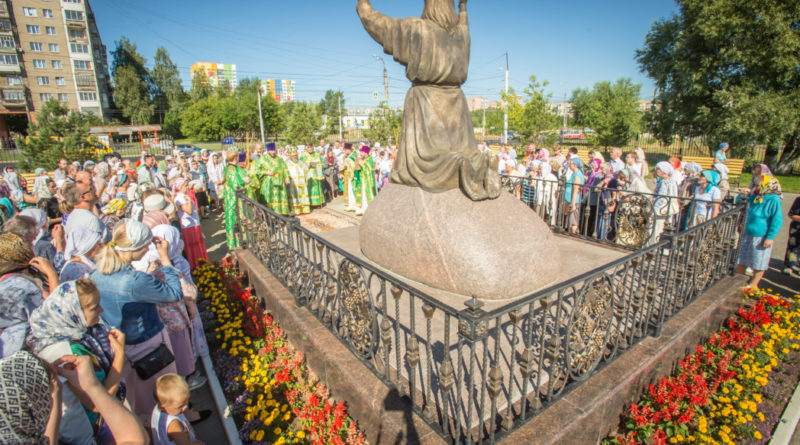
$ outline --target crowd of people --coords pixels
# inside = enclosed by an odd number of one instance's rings
[[[144,443],[150,436],[155,444],[197,443],[191,424],[205,420],[212,411],[191,409],[187,404],[190,392],[208,381],[195,364],[208,350],[197,305],[198,292],[190,271],[208,257],[200,223],[201,215],[221,210],[222,174],[224,166],[216,153],[198,153],[187,156],[177,151],[160,162],[145,152],[137,162],[109,156],[102,162],[69,163],[63,158],[53,172],[37,169],[30,194],[23,177],[13,168],[4,168],[0,182],[0,217],[3,221],[0,244],[0,435],[2,443]]]

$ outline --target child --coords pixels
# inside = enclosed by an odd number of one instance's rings
[[[203,445],[203,442],[197,440],[189,422],[184,415],[188,408],[190,392],[188,385],[184,379],[177,374],[171,373],[163,375],[157,379],[155,387],[155,396],[157,404],[153,411],[151,418],[151,430],[154,445]]]

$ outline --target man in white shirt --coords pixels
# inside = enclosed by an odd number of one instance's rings
[[[621,160],[622,150],[618,147],[614,147],[611,151],[609,163],[612,169],[612,172],[615,174],[625,168],[625,163]]]

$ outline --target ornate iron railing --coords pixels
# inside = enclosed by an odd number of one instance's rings
[[[732,274],[738,253],[738,232],[745,210],[743,203],[724,210],[718,217],[679,233],[668,229],[655,244],[564,282],[504,304],[465,299],[463,308],[445,303],[302,227],[296,219],[279,215],[239,193],[237,237],[295,297],[297,305],[306,308],[353,352],[379,379],[408,398],[414,410],[438,433],[452,443],[495,442],[560,398],[571,387],[582,382],[647,335],[658,335],[664,323],[715,282]]]
[[[664,230],[683,231],[696,222],[694,215],[697,202],[694,197],[662,196],[647,192],[633,191],[626,187],[586,186],[571,188],[563,179],[551,180],[503,175],[501,179],[504,189],[516,196],[535,211],[554,232],[631,250],[635,250],[655,243]],[[737,200],[735,193],[718,205],[720,212],[731,208]],[[712,217],[712,204],[701,203],[707,210],[701,215],[703,220]],[[578,204],[571,203],[574,198]]]

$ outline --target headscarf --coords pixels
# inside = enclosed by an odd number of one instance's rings
[[[701,173],[703,177],[705,177],[708,182],[704,193],[709,193],[713,187],[718,185],[720,180],[720,176],[718,172],[711,170],[705,170]]]
[[[37,177],[34,183],[33,192],[37,199],[48,199],[52,198],[52,194],[49,189],[48,184],[52,179],[48,176],[41,176]]]
[[[126,208],[127,204],[124,199],[113,199],[106,204],[106,205],[101,208],[102,212],[107,215],[115,214],[117,212]]]
[[[629,180],[630,179],[632,178],[633,174],[630,168],[626,167],[617,172],[617,176],[619,177],[621,176]]]
[[[124,221],[127,238],[131,241],[131,246],[127,247],[122,247],[115,244],[113,246],[115,250],[131,252],[141,249],[152,242],[152,234],[149,228],[144,224],[138,221],[131,219],[125,219]]]
[[[720,174],[722,179],[727,179],[728,177],[729,169],[725,164],[721,163],[714,163],[713,168]]]
[[[552,174],[552,167],[549,162],[542,161],[540,167],[541,171],[540,174],[541,178],[545,179],[550,175]]]
[[[10,191],[10,196],[12,200],[19,201],[23,200],[23,192],[19,184],[18,176],[16,172],[10,172],[6,170],[8,169],[3,169],[3,177],[9,187]]]
[[[771,194],[775,194],[780,196],[782,193],[779,181],[773,176],[769,175],[762,175],[761,183],[754,199],[754,203],[757,204],[761,203],[763,200],[765,195]]]
[[[109,164],[104,161],[97,164],[94,169],[94,175],[98,177],[100,177],[104,179],[109,175],[110,169]]]
[[[691,175],[696,175],[700,174],[702,170],[702,166],[699,164],[695,162],[689,162],[685,164],[684,165],[684,170]]]
[[[175,268],[181,273],[191,278],[191,269],[189,263],[182,255],[184,244],[179,230],[170,224],[161,224],[156,226],[152,229],[153,235],[161,238],[168,242],[168,255]],[[131,263],[134,269],[142,272],[146,271],[150,263],[161,258],[155,245],[151,244],[147,253],[139,260]]]
[[[81,261],[93,270],[96,268],[94,262],[85,256],[101,239],[100,234],[86,227],[79,227],[67,234],[66,239],[66,246],[64,252],[64,257],[68,260],[74,256],[79,257]]]
[[[34,345],[34,352],[39,353],[47,347],[62,341],[77,342],[84,336],[88,328],[86,319],[79,300],[77,289],[74,281],[66,281],[55,288],[41,306],[32,312],[29,320],[32,338],[30,342]]]
[[[34,253],[30,245],[25,242],[22,238],[15,234],[9,233],[4,233],[0,235],[0,276],[13,272],[20,271],[29,267],[30,260],[34,258]]]
[[[6,444],[44,444],[48,443],[44,434],[49,418],[52,402],[50,391],[50,377],[48,372],[41,361],[28,352],[20,351],[10,356],[0,360],[0,436]]]
[[[128,186],[126,195],[129,202],[141,200],[141,193],[138,184],[134,183],[133,183]]]
[[[163,212],[158,210],[154,210],[146,213],[141,221],[151,229],[151,230],[157,226],[162,224],[167,225],[169,224],[169,220]]]
[[[674,171],[673,167],[670,163],[665,161],[662,161],[657,163],[655,168],[667,175],[672,175]]]
[[[20,212],[20,215],[22,215],[30,217],[36,221],[38,231],[33,243],[34,245],[47,234],[47,226],[48,218],[46,212],[40,209],[36,208],[29,208]]]
[[[593,158],[589,161],[589,165],[592,169],[592,174],[595,175],[601,171],[602,160],[598,158]]]
[[[761,175],[764,176],[766,175],[773,176],[773,174],[770,169],[766,164],[758,164],[760,167],[761,171]]]
[[[669,161],[672,166],[675,170],[680,169],[682,164],[680,159],[677,157],[671,157]]]
[[[173,183],[171,188],[173,194],[177,194],[186,181],[185,178],[180,177],[182,178],[175,179]]]
[[[6,198],[10,197],[11,193],[11,189],[7,182],[4,180],[0,179],[0,198]]]

